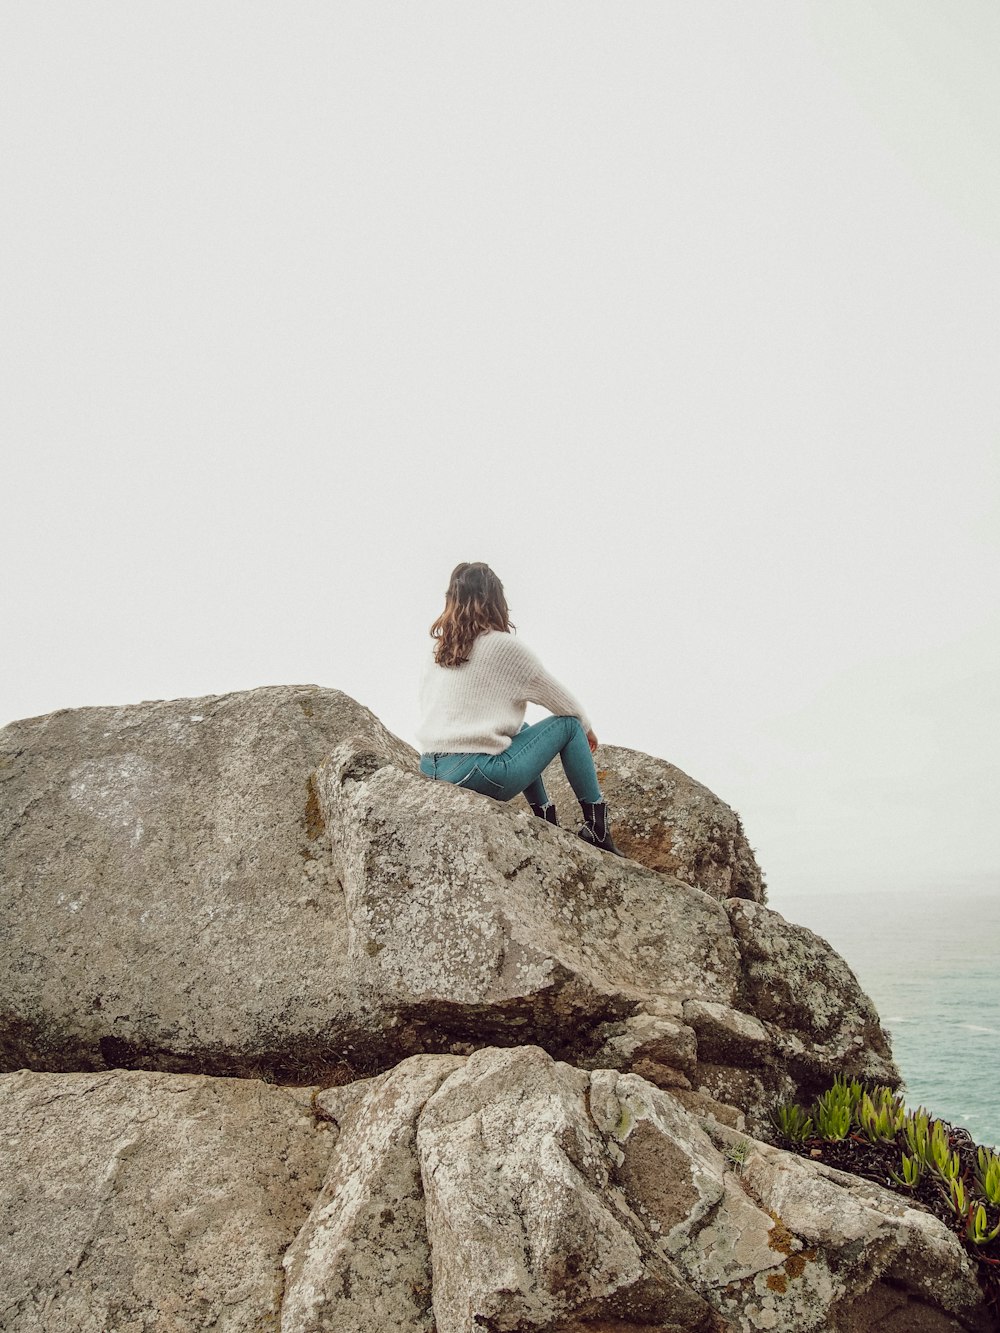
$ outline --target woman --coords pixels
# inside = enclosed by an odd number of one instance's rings
[[[421,721],[418,733],[421,772],[506,802],[522,791],[536,816],[557,825],[556,807],[550,802],[540,777],[557,754],[583,810],[584,823],[578,836],[602,850],[622,856],[613,842],[592,756],[599,743],[579,702],[547,672],[536,656],[510,633],[512,627],[501,581],[485,563],[460,563],[451,574],[444,610],[429,630],[435,643],[426,660],[420,691]],[[555,715],[532,725],[523,724],[527,702],[539,704]]]

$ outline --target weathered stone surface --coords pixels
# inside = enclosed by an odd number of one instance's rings
[[[593,1057],[580,1063],[592,1068],[634,1069],[659,1086],[676,1086],[689,1087],[697,1067],[698,1045],[694,1029],[674,1019],[646,1013],[642,1013],[617,1024],[606,1024],[599,1031],[604,1039]],[[640,1062],[656,1072],[656,1076],[639,1068]]]
[[[838,1333],[883,1330],[887,1333],[918,1333],[922,1330],[990,1330],[995,1324],[986,1309],[970,1258],[944,1224],[922,1209],[908,1207],[900,1197],[865,1180],[715,1127],[713,1133],[719,1146],[738,1153],[740,1186],[769,1221],[764,1244],[781,1266],[761,1267],[741,1289],[722,1287],[713,1303],[739,1329],[834,1330]],[[749,1220],[738,1236],[741,1246],[759,1245],[761,1234]]]
[[[0,735],[0,915],[7,941],[0,964],[0,1068],[97,1069],[117,1065],[249,1074],[261,1067],[291,1078],[338,1058],[355,1039],[343,895],[330,877],[314,771],[340,737],[362,728],[407,764],[413,755],[366,710],[343,694],[307,686],[264,689],[219,697],[69,711],[13,724]]]
[[[608,1070],[583,1071],[554,1061],[538,1048],[482,1049],[463,1062],[449,1062],[435,1077],[432,1057],[409,1061],[373,1085],[372,1099],[385,1096],[393,1078],[414,1091],[391,1102],[391,1122],[409,1118],[412,1131],[394,1130],[393,1143],[401,1158],[388,1175],[412,1183],[414,1169],[402,1170],[402,1153],[416,1151],[425,1201],[425,1230],[430,1252],[431,1317],[439,1333],[468,1333],[479,1327],[502,1330],[609,1328],[630,1333],[640,1328],[772,1330],[796,1333],[873,1328],[884,1318],[886,1329],[986,1329],[990,1326],[969,1259],[942,1223],[875,1186],[714,1126],[714,1141],[678,1101],[635,1075]],[[363,1328],[379,1326],[338,1322],[345,1298],[339,1296],[327,1327]],[[328,1187],[328,1210],[335,1212],[337,1193]],[[423,1236],[415,1208],[411,1234]],[[425,1327],[421,1324],[386,1323],[384,1327]],[[388,1274],[396,1259],[380,1259]],[[437,1076],[438,1089],[422,1101]]]
[[[701,1000],[687,1000],[683,1007],[684,1018],[695,1033],[699,1057],[704,1062],[722,1062],[739,1066],[755,1066],[765,1061],[770,1054],[773,1044],[766,1028],[757,1018],[724,1005]]]
[[[479,1051],[430,1098],[420,1116],[417,1134],[432,1251],[433,1309],[439,1333],[464,1333],[476,1327],[517,1330],[589,1327],[772,1330],[788,1333],[884,1327],[894,1333],[912,1329],[989,1329],[972,1263],[944,1225],[878,1187],[716,1127],[716,1143],[675,1098],[633,1075],[604,1070],[585,1073],[553,1062],[538,1049]],[[885,1304],[890,1291],[898,1308],[894,1316]]]
[[[726,904],[743,962],[743,1004],[763,1022],[787,1071],[806,1096],[819,1092],[838,1073],[849,1068],[870,1081],[894,1084],[898,1079],[888,1043],[876,1010],[846,963],[827,942],[806,928],[786,922],[780,914],[753,903],[731,900]]]
[[[420,1330],[431,1333],[435,1327],[431,1304],[431,1264],[424,1217],[424,1200],[416,1154],[416,1122],[426,1100],[463,1061],[453,1056],[412,1057],[386,1074],[346,1089],[336,1089],[316,1097],[319,1110],[337,1120],[340,1134],[327,1178],[306,1224],[284,1258],[288,1291],[282,1314],[282,1333],[310,1333],[314,1330],[335,1329],[340,1333],[363,1333],[367,1330]]]
[[[137,1333],[145,1328],[185,1332],[206,1327],[230,1333],[276,1328],[282,1297],[282,1255],[303,1224],[323,1180],[334,1137],[309,1114],[307,1095],[251,1081],[119,1071],[85,1074],[46,1074],[25,1071],[0,1077],[0,1118],[4,1143],[0,1166],[0,1327],[10,1333]]]
[[[460,1036],[529,1034],[557,1046],[572,1031],[577,1050],[586,1045],[587,1030],[606,1019],[628,1015],[647,996],[677,995],[732,999],[739,985],[739,963],[724,908],[705,894],[590,848],[570,833],[550,828],[529,813],[408,772],[374,751],[346,743],[321,768],[316,781],[333,841],[333,862],[345,893],[352,967],[363,995],[407,1024],[436,1026]]]
[[[832,1062],[893,1084],[899,1080],[883,1036],[869,1029],[874,1011],[839,957],[799,936],[787,943],[789,967],[809,967],[811,987],[834,989],[841,999],[836,1040],[831,1046],[825,1013],[818,1011],[822,1049],[813,1067],[806,1024],[788,1035],[761,1023],[746,1000],[759,992],[757,975],[747,976],[742,956],[733,953],[724,925],[745,904],[777,938],[786,924],[763,906],[730,899],[725,905],[677,880],[598,853],[567,831],[547,826],[524,809],[499,806],[473,794],[419,777],[360,739],[345,742],[318,771],[317,786],[332,838],[333,865],[345,892],[353,972],[371,1002],[387,1015],[400,1051],[446,1049],[443,1041],[535,1042],[576,1063],[631,1067],[662,1087],[689,1087],[742,1107],[749,1129],[766,1133],[768,1111],[776,1096],[788,1096],[827,1077]],[[636,1038],[643,1015],[663,1020],[660,1031]],[[716,1008],[693,1009],[702,1031],[704,1052],[684,1006],[700,1003]]]
[[[0,915],[9,940],[0,963],[0,1066],[54,1069],[124,1067],[273,1077],[302,1082],[375,1073],[416,1052],[465,1053],[481,1045],[536,1043],[579,1064],[632,1068],[657,1084],[735,1105],[758,1131],[775,1096],[809,1089],[835,1069],[897,1080],[873,1011],[845,965],[824,945],[753,902],[716,897],[657,870],[606,855],[534,818],[520,802],[506,805],[420,776],[414,754],[354,700],[316,687],[283,687],[224,697],[64,713],[13,725],[0,740]],[[797,994],[804,978],[815,1001]]]
[[[878,1187],[697,1118],[676,1098],[629,1072],[579,1069],[556,1061],[538,1047],[482,1048],[469,1057],[419,1055],[374,1078],[310,1094],[251,1081],[122,1071],[82,1074],[17,1073],[0,1077],[0,1115],[7,1149],[0,1168],[0,1326],[12,1333],[138,1333],[142,1330],[309,1333],[474,1333],[475,1329],[528,1333],[776,1331],[780,1333],[984,1331],[991,1327],[969,1258],[943,1224]]]
[[[611,811],[615,842],[626,855],[641,864],[700,888],[719,899],[734,897],[766,902],[765,882],[736,813],[708,789],[667,761],[623,747],[600,745],[596,757],[599,781]],[[559,807],[564,825],[579,823],[580,810],[558,759],[544,774],[547,790]]]
[[[569,1066],[555,1063],[536,1047],[510,1051],[481,1050],[434,1095],[422,1114],[416,1137],[427,1200],[427,1222],[432,1250],[434,1316],[439,1333],[464,1333],[478,1327],[513,1330],[554,1329],[570,1318],[626,1329],[644,1326],[709,1330],[715,1325],[710,1307],[689,1287],[666,1253],[656,1253],[645,1228],[612,1185],[613,1165],[606,1142],[587,1106],[588,1075]],[[679,1211],[698,1204],[699,1194],[681,1180],[672,1204]],[[606,1129],[612,1137],[621,1128],[617,1122]]]

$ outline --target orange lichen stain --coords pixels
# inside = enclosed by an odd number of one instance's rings
[[[768,1247],[790,1257],[793,1253],[796,1239],[792,1233],[777,1214],[769,1211],[769,1215],[775,1224],[768,1236]]]
[[[614,830],[616,841],[626,856],[653,870],[665,874],[674,874],[680,872],[681,863],[673,851],[673,840],[669,830],[658,829],[647,833],[638,833],[618,823]]]
[[[787,1288],[787,1279],[783,1273],[773,1273],[768,1276],[766,1280],[767,1287],[771,1290],[782,1294],[786,1292]]]
[[[787,1277],[794,1279],[801,1277],[808,1262],[814,1261],[818,1255],[816,1249],[795,1249],[798,1243],[794,1235],[777,1214],[768,1210],[769,1215],[775,1224],[768,1236],[768,1247],[785,1255],[786,1259],[782,1265],[785,1276],[775,1275],[783,1284]],[[767,1284],[771,1285],[770,1277]],[[784,1284],[780,1289],[785,1290]]]
[[[785,1260],[783,1267],[786,1274],[793,1279],[800,1278],[805,1269],[807,1263],[815,1260],[818,1252],[814,1249],[805,1249],[791,1255]]]

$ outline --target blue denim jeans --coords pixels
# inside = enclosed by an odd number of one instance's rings
[[[596,803],[603,800],[586,734],[577,717],[551,716],[531,725],[525,724],[506,750],[497,755],[470,753],[425,753],[420,758],[420,771],[427,776],[452,783],[505,802],[522,792],[531,804],[546,805],[549,799],[541,779],[542,771],[559,755],[568,780],[579,800]]]

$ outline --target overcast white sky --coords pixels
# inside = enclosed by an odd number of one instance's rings
[[[5,3],[0,6],[0,395],[3,604],[0,722],[59,709],[308,681],[345,689],[412,741],[417,660],[456,561],[487,559],[503,578],[519,632],[588,706],[601,739],[668,757],[739,809],[779,904],[783,892],[1000,884],[997,825],[1000,725],[1000,11],[992,0],[778,0],[768,3],[458,0],[448,3]]]

